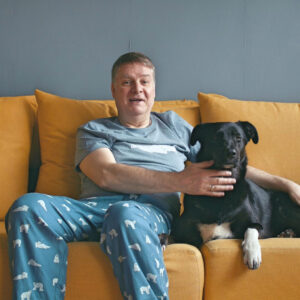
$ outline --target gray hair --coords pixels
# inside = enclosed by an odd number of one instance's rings
[[[124,54],[117,59],[113,65],[111,73],[111,78],[112,82],[114,81],[116,74],[121,65],[133,63],[139,63],[143,64],[148,67],[152,69],[154,74],[154,79],[155,77],[155,67],[150,58],[143,54],[138,52],[130,52]]]

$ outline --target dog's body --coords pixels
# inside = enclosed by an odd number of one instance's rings
[[[261,262],[261,252],[258,238],[274,237],[287,229],[292,229],[296,235],[300,236],[300,207],[291,201],[287,194],[263,189],[251,181],[245,178],[247,163],[245,147],[251,138],[254,143],[258,143],[258,135],[254,126],[247,122],[239,122],[235,123],[214,123],[198,125],[194,128],[191,139],[191,145],[200,140],[201,148],[196,161],[203,161],[214,160],[214,169],[229,169],[237,180],[233,190],[225,193],[225,197],[214,197],[186,195],[184,199],[184,212],[181,217],[175,220],[172,235],[175,242],[182,242],[189,243],[198,247],[209,240],[225,238],[234,238],[243,239],[244,261],[250,269],[257,269]]]

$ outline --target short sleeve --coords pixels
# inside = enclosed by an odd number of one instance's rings
[[[110,150],[113,140],[111,136],[107,134],[107,129],[106,131],[104,126],[96,121],[92,121],[78,128],[76,138],[75,164],[76,171],[79,171],[79,165],[84,158],[89,154],[94,151],[100,148],[109,148]]]
[[[196,158],[197,154],[199,151],[201,146],[199,142],[192,146],[190,143],[190,139],[193,128],[194,127],[176,113],[172,111],[170,111],[165,114],[166,119],[167,118],[168,118],[168,122],[173,128],[173,129],[182,141],[184,141],[187,146],[189,150],[187,154],[187,160],[191,161],[192,162],[196,162]]]

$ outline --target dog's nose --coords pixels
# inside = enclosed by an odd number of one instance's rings
[[[236,157],[237,153],[236,149],[229,149],[228,151],[228,155],[233,158]]]

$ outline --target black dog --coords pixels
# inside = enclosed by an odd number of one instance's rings
[[[261,251],[258,238],[264,238],[275,237],[282,232],[291,228],[298,237],[300,234],[300,207],[296,204],[284,193],[263,189],[251,181],[245,178],[247,163],[245,147],[250,139],[256,144],[259,140],[256,128],[250,122],[238,122],[236,123],[209,123],[196,126],[192,132],[191,141],[192,145],[199,141],[202,145],[196,161],[214,160],[213,169],[229,169],[236,180],[234,190],[225,193],[224,197],[214,197],[186,195],[184,199],[184,212],[181,217],[175,220],[172,235],[175,242],[189,243],[198,247],[209,240],[225,238],[231,238],[244,239],[242,244],[245,264],[251,269],[257,269],[261,262]]]

